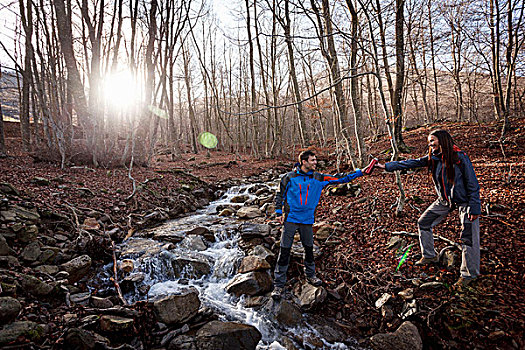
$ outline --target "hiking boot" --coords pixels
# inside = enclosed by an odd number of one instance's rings
[[[306,279],[308,283],[312,285],[318,287],[316,286],[321,286],[322,282],[322,280],[315,276],[311,277],[307,277]]]
[[[282,287],[274,287],[273,292],[272,290],[271,297],[275,300],[280,300],[283,294],[284,290],[284,288]]]
[[[439,262],[439,258],[437,255],[431,258],[429,258],[423,257],[414,264],[417,266],[428,265],[432,264],[436,264]]]
[[[472,282],[476,280],[476,278],[460,277],[456,283],[455,282],[454,287],[459,288],[465,287],[472,283]]]

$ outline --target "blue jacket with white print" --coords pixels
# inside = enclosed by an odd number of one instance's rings
[[[304,224],[313,224],[315,220],[315,210],[319,202],[322,191],[325,186],[332,184],[340,184],[347,183],[354,179],[363,175],[360,169],[343,177],[328,175],[311,171],[305,174],[298,166],[295,170],[284,175],[281,180],[278,192],[275,199],[276,214],[279,216],[285,213],[285,220],[288,222]]]

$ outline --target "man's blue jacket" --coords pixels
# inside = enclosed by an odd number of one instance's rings
[[[363,175],[360,169],[343,177],[338,177],[311,171],[305,174],[298,166],[295,171],[290,172],[283,176],[280,182],[279,190],[275,198],[276,214],[279,216],[283,214],[283,206],[286,219],[287,222],[306,224],[313,224],[315,220],[315,210],[319,202],[322,190],[326,186],[332,184],[340,184],[349,182],[354,179]]]

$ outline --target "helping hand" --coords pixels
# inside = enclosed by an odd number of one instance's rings
[[[381,163],[378,162],[375,166],[381,169],[385,169],[385,165]]]

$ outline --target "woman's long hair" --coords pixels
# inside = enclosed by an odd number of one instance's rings
[[[439,129],[431,132],[430,135],[435,136],[438,140],[440,146],[443,165],[446,170],[446,176],[449,183],[454,183],[455,175],[454,166],[459,160],[457,152],[458,148],[456,147],[452,138],[450,134],[445,130]],[[436,170],[437,162],[432,159],[432,150],[429,146],[429,170],[433,172]]]

